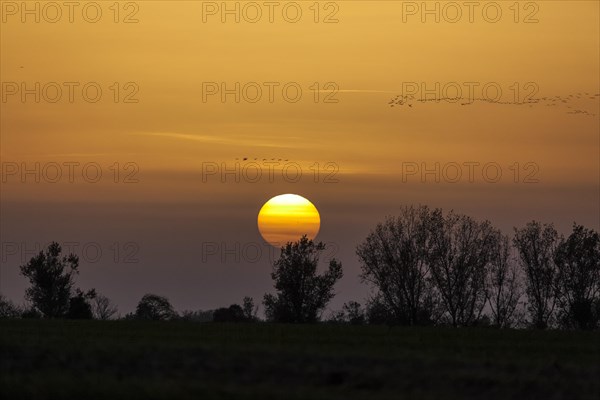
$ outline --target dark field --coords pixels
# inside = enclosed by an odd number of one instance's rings
[[[59,399],[63,398],[152,399],[408,399],[598,399],[600,394],[600,334],[587,332],[527,331],[472,329],[359,327],[334,325],[204,324],[186,322],[98,321],[60,321],[0,320],[0,397],[4,399]]]

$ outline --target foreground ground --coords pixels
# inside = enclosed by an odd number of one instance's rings
[[[158,323],[135,321],[70,321],[0,320],[0,398],[71,399],[105,398],[110,399],[405,399],[598,399],[600,394],[600,333],[570,332],[511,331],[488,329],[399,328],[320,325],[310,326],[255,324],[206,324],[179,322]]]

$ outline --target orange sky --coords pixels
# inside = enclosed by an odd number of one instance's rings
[[[498,2],[503,13],[498,23],[487,22],[478,7],[470,23],[465,13],[458,23],[447,22],[448,2],[440,2],[440,23],[430,16],[402,14],[414,2],[388,1],[319,2],[319,23],[314,23],[313,1],[297,2],[303,15],[298,23],[288,23],[277,9],[271,24],[265,13],[259,22],[221,20],[221,14],[203,16],[203,7],[212,7],[212,1],[160,1],[122,2],[117,24],[110,2],[101,2],[101,21],[90,24],[77,9],[70,24],[66,8],[58,23],[46,22],[55,14],[40,3],[40,23],[30,14],[23,23],[19,2],[2,2],[0,37],[2,190],[0,291],[19,301],[26,284],[17,271],[22,258],[7,250],[16,242],[20,250],[53,240],[99,243],[104,253],[99,262],[83,264],[81,286],[97,287],[128,310],[148,290],[169,296],[178,308],[207,308],[241,300],[245,294],[260,298],[270,287],[268,258],[252,263],[239,254],[248,243],[264,245],[256,228],[257,212],[267,199],[282,193],[298,193],[313,202],[321,214],[320,239],[331,243],[346,269],[338,301],[364,297],[366,289],[359,284],[355,246],[377,222],[403,205],[422,203],[489,219],[507,232],[533,218],[553,222],[565,233],[573,221],[600,230],[600,160],[599,3],[594,1],[520,1],[517,24],[511,2]],[[467,96],[469,82],[476,87],[474,96],[481,99],[484,85],[502,88],[501,101],[418,102],[390,107],[389,102],[411,83],[462,89]],[[116,241],[119,249],[131,241],[138,246],[136,263],[126,263],[110,249]],[[236,104],[233,95],[208,94],[207,89],[234,88],[237,81],[248,90]],[[80,169],[91,163],[103,172],[97,184],[85,180]],[[85,100],[81,88],[92,81],[90,92],[100,86],[103,95],[96,104]],[[37,162],[45,172],[38,184],[31,174],[20,180],[21,168],[34,168]],[[294,103],[285,100],[283,86],[302,89],[302,98]],[[488,163],[501,168],[502,176],[495,182],[481,171]],[[40,81],[40,103],[32,93],[21,98],[21,85],[32,88]],[[421,177],[422,167],[433,168],[440,163],[440,183],[432,174]],[[455,164],[461,166],[462,177],[455,183],[450,182]],[[61,165],[62,177],[52,184],[54,162]],[[74,182],[70,184],[65,163],[74,163]],[[478,163],[470,183],[466,163]],[[532,104],[521,104],[529,90],[535,90]],[[72,103],[65,82],[75,82]],[[335,11],[336,23],[323,23],[326,16]],[[56,87],[62,87],[62,98],[53,104]],[[138,23],[122,23],[132,11]],[[263,91],[259,100],[251,103],[257,86]],[[258,164],[263,178],[252,181]],[[297,182],[292,175],[297,169],[303,174]],[[324,103],[327,95],[338,102]],[[222,179],[223,170],[234,171]],[[269,85],[275,88],[270,102]]]

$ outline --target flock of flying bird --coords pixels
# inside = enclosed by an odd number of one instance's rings
[[[457,103],[463,106],[473,105],[476,102],[483,102],[495,104],[512,105],[529,105],[529,107],[539,104],[551,107],[559,107],[566,108],[566,114],[579,114],[591,116],[596,116],[596,114],[580,108],[574,108],[573,103],[580,99],[579,103],[583,100],[593,100],[598,101],[600,98],[600,93],[591,95],[588,91],[574,94],[570,94],[567,96],[559,96],[535,98],[530,98],[521,102],[517,101],[497,101],[492,99],[482,98],[478,98],[468,99],[463,97],[425,98],[418,98],[413,95],[398,95],[389,101],[388,104],[390,107],[399,106],[406,106],[411,109],[416,102],[424,103],[429,102],[439,102],[444,101],[450,103]]]
[[[589,92],[580,92],[575,94],[570,94],[564,97],[560,96],[534,98],[530,98],[521,102],[517,101],[497,101],[492,99],[480,98],[467,99],[463,97],[457,97],[453,98],[449,97],[437,98],[418,98],[413,95],[398,95],[388,102],[389,107],[400,106],[406,106],[411,109],[416,102],[425,103],[430,102],[434,102],[438,103],[442,101],[453,103],[457,103],[463,106],[473,105],[476,102],[483,102],[495,104],[510,105],[529,105],[530,108],[538,104],[542,104],[549,107],[566,107],[566,114],[578,114],[592,116],[597,116],[595,114],[583,109],[575,108],[571,105],[576,99],[585,100],[600,100],[600,93],[591,95]],[[235,158],[236,161],[259,161],[259,158],[244,157],[242,158]],[[261,161],[289,161],[288,159],[274,158],[268,159],[263,157]]]

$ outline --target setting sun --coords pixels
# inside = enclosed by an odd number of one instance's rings
[[[296,241],[305,234],[310,239],[314,239],[319,232],[320,224],[320,216],[318,211],[314,205],[308,200],[301,196],[293,194],[284,194],[273,197],[263,205],[258,214],[258,228],[263,238],[270,244],[276,247],[282,246],[290,241]]]

